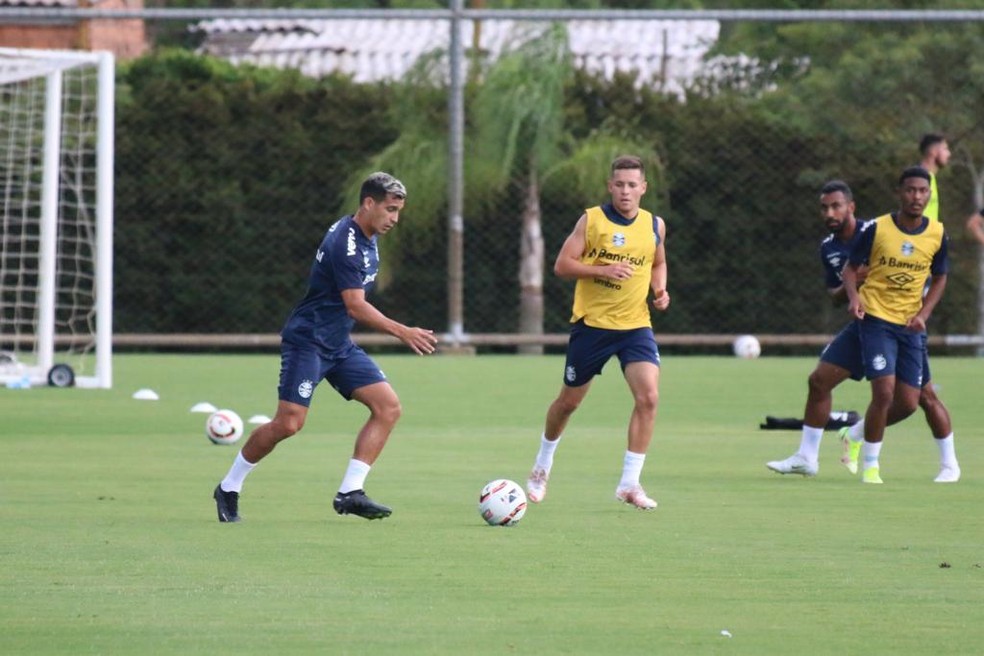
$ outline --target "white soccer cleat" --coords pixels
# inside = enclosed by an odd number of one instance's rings
[[[817,475],[819,467],[817,462],[810,462],[797,453],[781,461],[771,461],[766,463],[767,468],[775,472],[782,474],[797,474],[810,477]]]
[[[642,510],[651,510],[656,508],[658,504],[655,500],[649,497],[640,485],[631,486],[618,487],[615,494],[616,499],[622,502]]]
[[[549,476],[549,472],[543,468],[534,467],[527,481],[526,491],[528,500],[533,503],[539,503],[545,498]]]
[[[961,471],[958,465],[943,465],[934,481],[938,483],[954,483],[959,481],[961,473]]]

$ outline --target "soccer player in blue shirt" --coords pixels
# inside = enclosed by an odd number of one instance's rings
[[[784,474],[816,475],[819,469],[818,458],[821,439],[832,405],[832,390],[846,379],[860,380],[865,376],[858,322],[852,321],[822,351],[818,364],[808,379],[808,393],[800,446],[795,454],[784,460],[766,463],[769,469]],[[854,245],[857,241],[866,222],[855,218],[853,194],[846,182],[834,180],[823,185],[820,195],[821,216],[831,234],[821,242],[820,255],[824,268],[827,291],[836,303],[844,303],[847,299],[842,273]],[[941,452],[941,472],[937,482],[952,482],[944,459],[946,439],[952,445],[952,429],[948,411],[936,394],[930,379],[928,360],[924,352],[923,359],[924,379],[919,401]],[[841,429],[840,434],[844,452],[840,461],[852,474],[856,473],[864,426],[863,420],[852,427]],[[887,424],[893,424],[906,418],[911,412],[901,405],[892,405]],[[863,282],[867,272],[863,268],[858,271],[858,280]]]
[[[391,515],[391,509],[370,499],[362,488],[371,467],[380,454],[401,413],[400,401],[381,370],[361,348],[352,342],[350,332],[356,322],[376,330],[394,335],[418,354],[433,354],[437,340],[431,330],[406,326],[387,317],[365,299],[373,287],[379,267],[378,237],[396,226],[407,195],[404,185],[388,173],[376,172],[365,179],[360,191],[360,205],[355,214],[342,217],[329,228],[313,260],[306,294],[292,312],[281,333],[281,365],[278,408],[272,421],[256,428],[213,494],[220,522],[239,522],[238,500],[246,475],[283,440],[302,429],[314,390],[322,380],[327,380],[345,400],[355,399],[370,409],[370,416],[356,437],[354,452],[332,505],[338,514],[351,514],[370,519],[380,519]]]

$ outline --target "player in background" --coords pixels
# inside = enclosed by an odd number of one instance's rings
[[[871,383],[872,398],[864,418],[863,469],[862,482],[881,484],[879,458],[890,409],[895,405],[902,412],[915,410],[923,383],[923,358],[926,348],[926,323],[941,298],[947,282],[948,258],[948,240],[941,223],[924,216],[924,210],[930,195],[931,173],[920,167],[909,167],[899,177],[899,211],[873,219],[860,232],[843,273],[849,313],[858,320],[866,377]],[[940,450],[941,467],[936,482],[956,482],[960,475],[952,433],[936,441]],[[858,288],[859,268],[868,266],[864,285]],[[931,281],[925,296],[922,289],[931,275]]]
[[[977,240],[980,244],[984,245],[984,207],[982,209],[970,215],[966,222],[966,228],[969,234]]]
[[[612,356],[617,356],[634,401],[628,428],[627,449],[624,455],[622,475],[614,493],[617,500],[644,510],[655,509],[658,503],[647,495],[639,480],[654,429],[659,393],[660,360],[647,301],[651,290],[655,309],[664,311],[671,300],[666,290],[665,225],[662,219],[639,207],[647,188],[643,161],[636,156],[621,156],[613,161],[607,187],[612,201],[586,210],[562,245],[553,269],[559,277],[576,279],[570,335],[561,391],[549,407],[536,459],[527,483],[528,500],[537,504],[544,499],[556,449],[565,427],[589,391],[591,382]]]
[[[342,217],[329,228],[313,260],[306,294],[291,313],[282,332],[279,403],[273,420],[256,428],[213,494],[220,522],[239,522],[238,499],[246,476],[279,442],[302,430],[315,387],[326,379],[345,400],[355,399],[369,408],[370,416],[357,435],[354,452],[332,505],[338,514],[352,514],[372,520],[390,516],[390,508],[372,501],[363,490],[365,480],[401,414],[399,398],[375,362],[350,339],[355,322],[395,336],[418,354],[432,354],[438,341],[431,330],[409,327],[388,318],[365,299],[374,284],[379,266],[378,238],[396,226],[407,195],[404,185],[391,175],[379,172],[370,175],[361,186],[359,207],[355,214]]]
[[[923,214],[934,221],[941,221],[939,214],[940,204],[940,198],[936,177],[938,172],[947,165],[951,155],[950,149],[946,139],[941,133],[930,133],[923,136],[919,145],[921,156],[920,166],[930,174],[930,188],[931,194]]]
[[[767,462],[767,468],[779,473],[815,476],[819,469],[819,451],[824,429],[831,410],[833,389],[847,379],[862,380],[864,372],[858,323],[852,320],[822,351],[818,364],[808,379],[808,392],[800,445],[796,453],[784,460]],[[835,303],[844,304],[847,300],[842,274],[851,250],[865,222],[855,218],[855,205],[850,187],[844,181],[834,180],[825,184],[820,191],[820,214],[830,234],[820,245],[820,257],[824,268],[827,291]],[[938,439],[952,438],[950,417],[945,407],[936,394],[930,379],[927,356],[924,352],[923,367],[926,374],[919,401],[934,436]],[[856,473],[864,425],[863,420],[851,426],[841,429],[840,434],[843,450],[841,462],[852,474]],[[892,405],[886,423],[893,424],[909,416],[904,408]],[[867,272],[860,268],[857,279],[862,283]]]

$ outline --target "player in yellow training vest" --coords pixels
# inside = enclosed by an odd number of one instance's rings
[[[575,289],[571,322],[583,321],[587,326],[613,330],[624,330],[651,327],[651,319],[646,299],[650,290],[651,273],[659,239],[653,215],[647,211],[639,209],[635,219],[628,225],[614,222],[601,206],[585,210],[585,242],[589,247],[581,254],[580,262],[588,266],[626,263],[632,267],[632,275],[626,278],[613,280],[601,275],[577,278]]]
[[[926,323],[942,296],[947,281],[948,243],[942,224],[925,217],[923,212],[930,195],[930,173],[921,167],[911,167],[902,172],[899,181],[900,208],[898,212],[881,216],[865,225],[853,248],[843,274],[844,287],[849,299],[849,311],[859,322],[865,374],[871,383],[872,398],[865,416],[863,455],[863,482],[881,483],[878,459],[890,407],[906,416],[916,409],[923,376],[922,365],[926,344]],[[858,268],[865,265],[869,267],[864,286],[857,288]],[[930,275],[933,276],[924,299],[923,290]]]
[[[622,474],[615,493],[616,500],[649,511],[658,505],[640,485],[640,475],[653,432],[658,403],[659,353],[652,329],[648,301],[651,290],[655,309],[666,310],[671,298],[666,290],[665,223],[639,207],[647,188],[643,162],[636,156],[622,156],[613,161],[607,186],[612,202],[585,211],[564,243],[553,267],[558,276],[577,279],[562,389],[548,409],[539,450],[526,486],[530,502],[537,503],[543,501],[556,447],[567,422],[587,394],[591,382],[613,355],[617,356],[635,402],[630,421]]]

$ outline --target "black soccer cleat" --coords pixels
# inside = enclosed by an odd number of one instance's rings
[[[390,516],[392,511],[389,507],[375,502],[368,497],[363,490],[359,489],[344,493],[337,493],[333,502],[333,506],[336,512],[341,515],[352,514],[371,520],[384,518]]]
[[[215,499],[218,518],[218,522],[232,522],[230,523],[240,522],[242,518],[238,515],[238,507],[239,493],[232,491],[223,491],[220,484],[214,489],[213,498]]]

